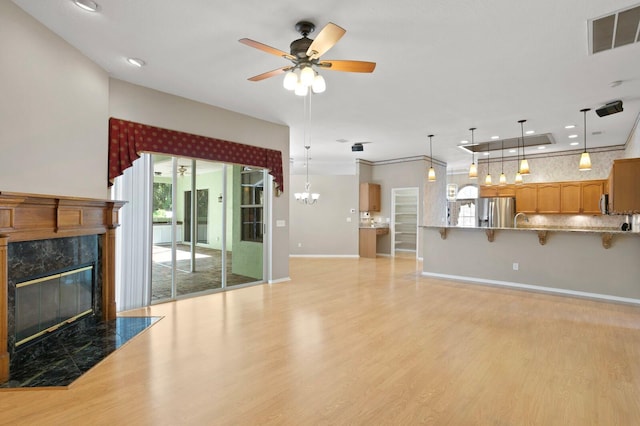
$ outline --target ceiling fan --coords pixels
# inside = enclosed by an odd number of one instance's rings
[[[373,62],[346,60],[321,60],[320,57],[335,45],[345,33],[344,29],[333,23],[329,23],[320,31],[315,39],[307,38],[315,29],[315,25],[307,21],[301,21],[296,24],[295,28],[303,37],[293,41],[290,45],[290,54],[256,41],[246,38],[238,40],[243,44],[289,60],[293,65],[283,67],[251,77],[247,80],[254,81],[260,81],[281,74],[286,73],[284,85],[288,90],[296,90],[296,94],[305,95],[310,86],[315,93],[323,92],[326,86],[323,78],[313,68],[318,68],[337,71],[349,72],[372,73],[377,63]],[[299,77],[295,72],[299,70]],[[304,86],[304,93],[301,92]]]

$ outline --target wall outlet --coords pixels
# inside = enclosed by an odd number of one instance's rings
[[[351,217],[347,217],[346,220],[347,222],[351,222]]]
[[[302,243],[298,243],[298,247],[302,247]]]
[[[518,271],[519,269],[519,263],[513,263],[513,269],[514,271]]]

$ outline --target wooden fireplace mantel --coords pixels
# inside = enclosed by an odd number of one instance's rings
[[[104,200],[61,196],[0,192],[0,383],[9,379],[9,372],[7,300],[8,277],[7,254],[7,247],[9,243],[21,241],[42,240],[57,238],[91,235],[98,235],[102,244],[102,293],[103,319],[110,320],[116,318],[115,289],[115,230],[119,225],[119,209],[126,203],[122,201]]]

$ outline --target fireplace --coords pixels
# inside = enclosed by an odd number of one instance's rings
[[[116,201],[0,192],[0,383],[8,380],[11,360],[21,349],[62,330],[75,321],[90,316],[95,316],[105,320],[113,320],[116,316],[114,271],[115,229],[118,225],[118,211],[124,203]]]

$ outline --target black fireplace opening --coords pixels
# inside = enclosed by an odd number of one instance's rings
[[[96,271],[95,263],[87,263],[53,271],[16,282],[15,299],[15,342],[16,349],[45,337],[56,330],[69,325],[80,318],[93,314],[95,278]]]

